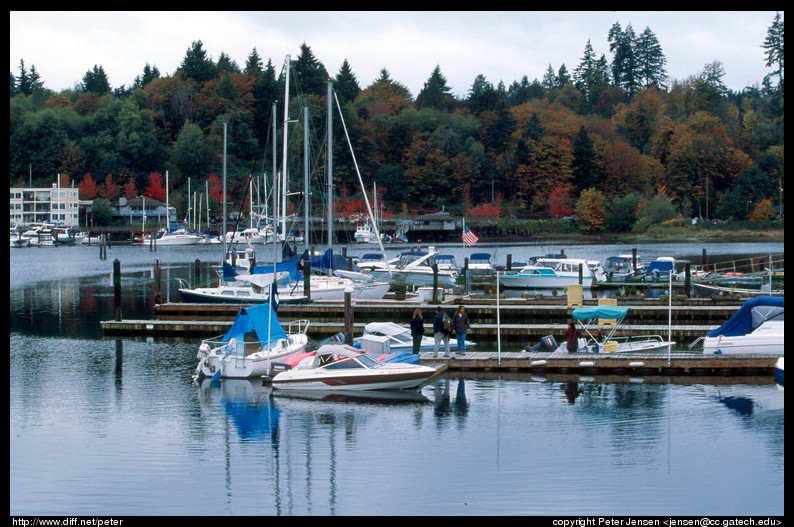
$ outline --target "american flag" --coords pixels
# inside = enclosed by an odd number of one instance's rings
[[[478,240],[478,238],[468,227],[464,227],[462,237],[463,241],[469,246],[473,246]]]

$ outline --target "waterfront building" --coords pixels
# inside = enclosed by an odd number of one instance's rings
[[[59,188],[54,182],[51,188],[10,188],[10,223],[22,226],[45,222],[60,223],[70,226],[79,226],[79,189],[75,187]]]
[[[111,213],[113,217],[128,225],[142,225],[144,221],[151,223],[166,224],[166,213],[168,216],[168,223],[177,223],[176,210],[175,206],[168,206],[166,211],[166,203],[153,198],[142,196],[137,197],[128,199],[123,197],[118,198],[117,204],[111,206]]]

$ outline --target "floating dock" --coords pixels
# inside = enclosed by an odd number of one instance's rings
[[[759,354],[737,355],[704,355],[699,352],[672,351],[669,360],[667,352],[613,353],[527,352],[524,347],[538,342],[542,336],[553,335],[560,342],[570,319],[570,309],[562,299],[539,303],[534,300],[502,300],[498,311],[492,298],[459,298],[441,305],[449,314],[460,304],[465,305],[473,327],[467,337],[477,342],[478,347],[451,359],[434,359],[431,352],[421,352],[420,361],[452,371],[499,372],[645,376],[654,375],[693,375],[704,376],[745,375],[771,375],[777,357]],[[677,350],[722,324],[739,308],[740,302],[689,302],[672,305],[672,327],[668,326],[670,311],[667,305],[657,301],[619,302],[632,307],[630,323],[620,325],[615,336],[658,334],[666,338],[670,330]],[[195,339],[223,334],[232,326],[240,305],[170,303],[155,305],[156,320],[103,321],[101,325],[107,336],[162,336]],[[310,319],[309,336],[317,341],[344,331],[343,306],[340,302],[316,302],[308,304],[281,304],[278,317],[285,323],[298,319]],[[354,307],[353,335],[362,335],[365,324],[375,321],[400,321],[406,327],[416,308],[424,312],[426,332],[430,332],[435,305],[406,301],[358,301]],[[597,301],[587,299],[584,305],[596,305]],[[497,342],[504,351],[496,352]]]

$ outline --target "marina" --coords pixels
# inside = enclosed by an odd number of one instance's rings
[[[228,332],[240,307],[180,303],[178,278],[192,282],[213,278],[216,248],[169,247],[152,254],[144,247],[110,247],[108,260],[98,260],[95,247],[50,247],[11,250],[10,402],[12,514],[140,514],[190,515],[509,514],[783,514],[783,392],[769,357],[709,356],[679,349],[667,352],[623,355],[526,351],[535,335],[554,334],[559,342],[571,312],[565,296],[501,298],[497,316],[496,300],[483,291],[457,297],[450,293],[440,304],[450,313],[459,302],[466,306],[474,330],[466,336],[477,345],[450,359],[432,358],[432,351],[421,351],[419,362],[437,373],[418,389],[374,392],[272,390],[259,379],[193,380],[200,340]],[[723,324],[742,304],[740,298],[675,301],[673,324],[692,329],[688,342]],[[353,335],[360,336],[368,320],[393,321],[407,327],[412,310],[421,306],[427,329],[435,304],[410,295],[407,300],[356,301],[353,307]],[[307,304],[280,304],[278,315],[284,326],[297,319],[309,319],[309,346],[344,327],[341,303],[317,300]],[[668,309],[665,299],[636,297],[617,301],[632,308],[631,331],[657,326],[666,338]],[[142,328],[115,335],[113,262],[121,261],[121,323],[141,322]],[[501,262],[507,250],[521,258],[534,247],[513,247],[492,251]],[[356,453],[383,449],[387,443],[389,452],[374,464]],[[594,306],[610,297],[590,295],[582,304]],[[458,247],[443,248],[462,262],[466,254]],[[753,500],[737,499],[737,490],[750,491]],[[155,259],[159,261],[161,288],[156,287]],[[386,485],[390,492],[372,494],[370,489]],[[631,500],[619,490],[631,485]],[[365,503],[351,497],[369,493]],[[588,249],[565,247],[570,254]],[[735,483],[739,472],[746,484]]]

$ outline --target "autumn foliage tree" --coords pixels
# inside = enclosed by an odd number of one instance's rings
[[[571,190],[567,187],[564,186],[555,188],[550,194],[548,202],[549,212],[554,218],[559,218],[572,215],[575,207],[574,201],[571,195]]]
[[[600,191],[593,189],[586,189],[581,194],[579,199],[576,204],[575,210],[577,219],[580,224],[585,230],[593,232],[603,230],[606,218],[606,201],[604,196]]]
[[[165,201],[166,197],[166,192],[163,180],[161,174],[157,173],[150,173],[148,180],[148,184],[144,192],[144,196],[158,200]]]
[[[120,190],[118,186],[113,180],[112,174],[108,174],[103,183],[99,186],[98,193],[100,197],[111,200],[118,197],[120,193]]]
[[[90,173],[87,173],[83,179],[78,185],[79,193],[81,199],[88,200],[92,200],[97,197],[98,191],[97,186]]]

